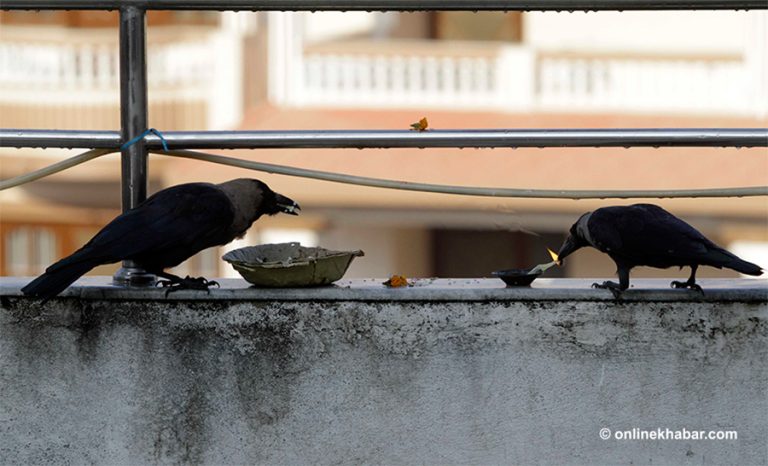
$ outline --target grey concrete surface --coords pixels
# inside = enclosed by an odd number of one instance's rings
[[[638,281],[634,297],[618,303],[576,281],[543,282],[531,290],[507,290],[489,281],[436,282],[403,290],[383,291],[414,293],[387,300],[377,284],[352,283],[326,290],[255,290],[227,282],[223,290],[161,299],[157,289],[142,297],[87,280],[64,296],[44,304],[18,296],[19,280],[0,281],[0,464],[768,464],[768,311],[765,281],[701,282],[708,294],[694,300],[685,292],[666,289],[666,282]],[[599,430],[736,430],[737,440],[601,440]],[[542,298],[553,290],[561,294],[559,299]]]
[[[163,288],[126,288],[112,285],[112,277],[83,277],[59,296],[88,299],[155,300],[170,301],[183,300],[255,300],[300,301],[330,300],[337,301],[461,301],[514,300],[533,301],[564,300],[615,301],[610,291],[591,288],[592,284],[606,279],[538,279],[529,287],[507,287],[500,279],[440,279],[428,278],[410,279],[411,287],[389,288],[382,285],[386,278],[341,280],[331,286],[312,288],[289,288],[273,289],[251,287],[244,279],[218,279],[221,288],[211,288],[210,292],[184,290],[165,295]],[[631,288],[623,293],[622,301],[655,302],[718,302],[722,301],[761,302],[768,301],[768,279],[701,279],[697,282],[704,288],[704,294],[689,290],[670,288],[671,279],[640,279],[631,281]],[[20,289],[35,277],[0,277],[0,296],[22,296]]]

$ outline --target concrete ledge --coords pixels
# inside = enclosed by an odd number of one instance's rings
[[[121,290],[90,279],[44,305],[17,293],[26,280],[3,279],[0,300],[0,462],[11,464],[678,464],[768,464],[768,421],[768,310],[765,281],[702,281],[706,296],[666,288],[669,282],[637,280],[634,300],[615,302],[609,293],[586,288],[591,282],[571,280],[540,281],[534,289],[503,289],[492,280],[438,281],[406,289],[385,290],[377,282],[347,282],[335,288],[307,290],[259,290],[245,288],[244,281],[226,282],[223,290],[162,297],[162,290]],[[604,440],[598,435],[603,428],[619,431],[643,430],[736,431],[736,440]]]
[[[507,288],[499,279],[415,279],[410,287],[391,289],[381,285],[385,279],[342,280],[331,286],[312,288],[294,288],[272,289],[251,287],[243,279],[218,279],[222,288],[212,288],[210,293],[186,290],[172,293],[167,296],[162,288],[125,288],[112,285],[111,277],[88,277],[80,280],[60,295],[61,298],[77,298],[89,300],[101,300],[214,301],[218,300],[283,301],[489,301],[615,301],[610,291],[591,288],[592,283],[606,279],[537,279],[531,287]],[[675,302],[768,302],[768,279],[703,279],[698,281],[704,290],[704,294],[688,290],[670,289],[671,279],[641,279],[632,281],[632,287],[623,294],[622,301]],[[20,289],[30,281],[31,277],[0,277],[0,296],[22,296]]]

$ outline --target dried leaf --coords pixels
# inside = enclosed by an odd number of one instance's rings
[[[410,126],[413,130],[421,132],[426,131],[428,127],[428,121],[426,117],[422,117],[418,122],[414,123],[413,122]]]

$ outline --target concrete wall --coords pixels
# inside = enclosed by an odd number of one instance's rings
[[[439,292],[431,300],[427,289],[380,290],[355,283],[314,291],[214,290],[211,294],[184,292],[165,300],[158,289],[143,295],[104,286],[71,288],[64,297],[42,305],[19,296],[16,284],[2,288],[0,320],[0,462],[11,464],[246,464],[766,464],[768,429],[768,313],[765,280],[743,294],[716,291],[703,298],[672,290],[636,291],[635,298],[617,303],[598,290],[570,289],[572,282],[558,281],[520,292],[493,287],[482,281],[475,290]],[[739,440],[600,440],[600,428],[615,430],[645,429],[736,430]]]

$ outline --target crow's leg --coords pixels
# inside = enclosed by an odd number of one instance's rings
[[[160,272],[155,274],[167,280],[158,280],[157,285],[166,288],[165,296],[168,297],[168,294],[175,291],[187,289],[192,290],[201,290],[210,293],[210,287],[214,286],[219,287],[219,283],[215,281],[210,281],[202,277],[193,277],[187,276],[184,278],[165,272]]]
[[[619,278],[619,283],[611,281],[606,281],[602,283],[592,283],[592,288],[608,289],[613,295],[616,300],[621,299],[621,293],[629,287],[629,268],[619,266],[617,271]]]
[[[686,282],[674,281],[670,284],[672,288],[687,288],[692,290],[697,291],[703,294],[703,289],[699,285],[695,283],[695,276],[697,271],[698,265],[691,265],[691,274]]]

